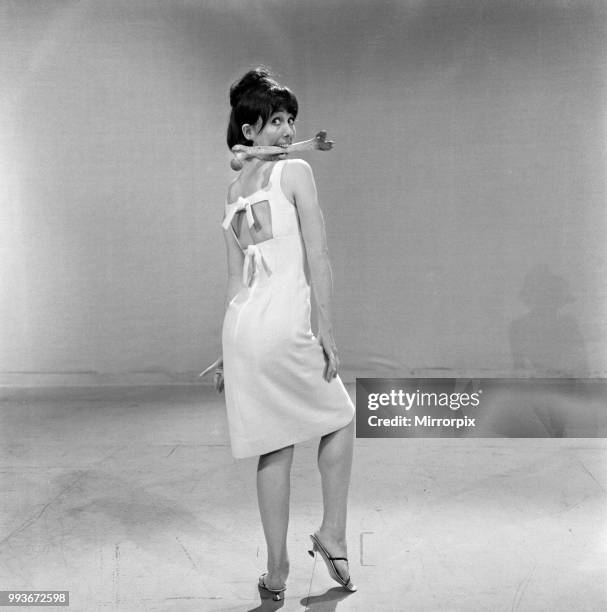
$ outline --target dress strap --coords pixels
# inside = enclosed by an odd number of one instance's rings
[[[288,160],[284,159],[276,162],[271,172],[269,179],[269,183],[271,183],[271,188],[274,189],[277,187],[280,187],[280,183],[282,172],[284,166]]]

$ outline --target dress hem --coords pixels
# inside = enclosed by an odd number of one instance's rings
[[[325,436],[346,426],[354,419],[355,413],[353,412],[351,417],[347,420],[337,424],[333,422],[327,423],[325,427],[319,428],[319,432],[313,433],[307,432],[306,434],[287,440],[283,443],[273,443],[270,448],[259,444],[258,448],[254,451],[248,450],[241,453],[235,453],[232,449],[232,456],[236,459],[244,459],[265,454],[276,451],[291,445],[303,443],[316,438]]]

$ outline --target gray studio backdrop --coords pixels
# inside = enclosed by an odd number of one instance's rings
[[[2,277],[0,383],[17,384],[196,381],[196,374],[219,354],[226,268],[221,223],[227,182],[233,178],[225,141],[229,85],[250,66],[267,63],[299,97],[298,137],[307,138],[323,127],[338,144],[334,152],[307,156],[315,171],[325,218],[334,273],[334,321],[345,381],[358,376],[404,376],[413,373],[480,376],[514,374],[605,376],[607,372],[605,197],[606,4],[586,1],[427,1],[293,0],[206,1],[2,0],[0,7],[0,240]]]

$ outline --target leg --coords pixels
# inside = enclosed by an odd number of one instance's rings
[[[259,508],[267,546],[268,556],[268,573],[265,579],[265,584],[271,588],[281,588],[285,583],[289,569],[289,562],[286,546],[286,542],[289,514],[290,484],[290,474],[293,455],[293,446],[289,446],[273,452],[260,456],[257,473],[257,487]]]
[[[322,524],[317,534],[331,555],[337,557],[347,557],[346,533],[347,501],[351,470],[353,449],[354,418],[350,424],[321,438],[318,453],[318,464],[321,476],[323,499],[323,519]],[[336,561],[335,564],[339,572],[345,579],[348,575],[348,569],[345,561]]]

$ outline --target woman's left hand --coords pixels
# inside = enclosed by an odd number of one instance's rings
[[[223,362],[223,359],[224,358],[220,357],[197,376],[203,377],[210,373],[213,369],[213,380],[215,389],[218,393],[222,393],[224,389]]]
[[[328,383],[337,376],[337,373],[340,363],[335,342],[332,333],[327,330],[319,330],[319,343],[323,349],[325,360],[325,368],[323,376]]]

